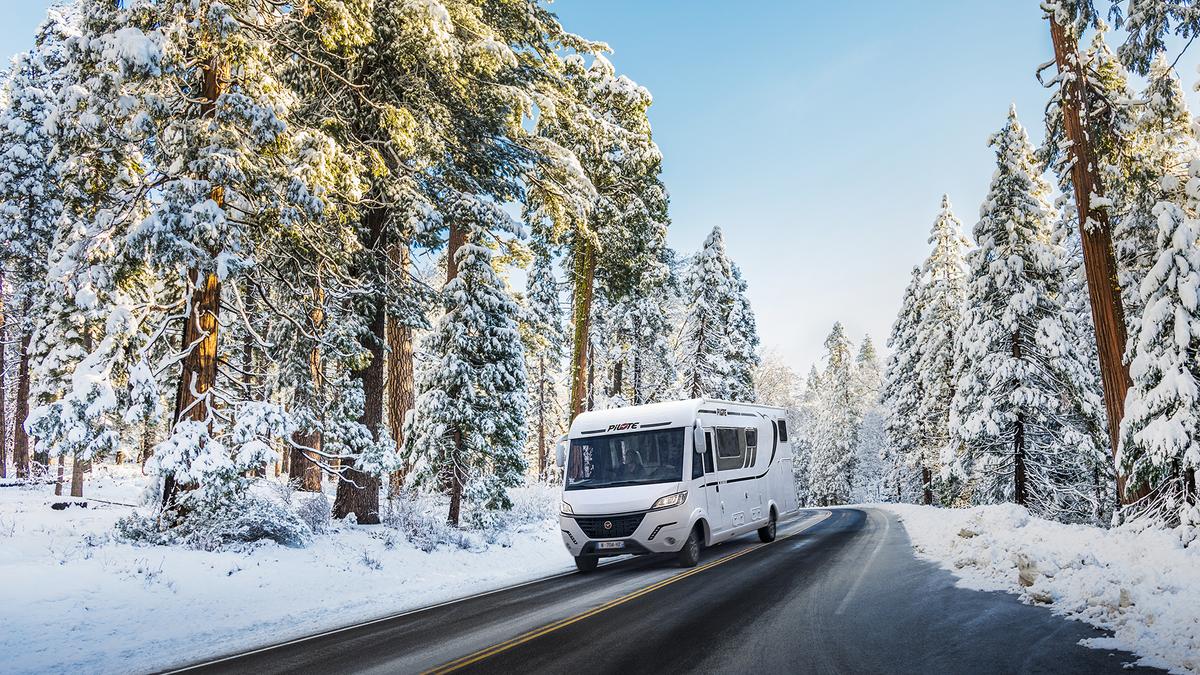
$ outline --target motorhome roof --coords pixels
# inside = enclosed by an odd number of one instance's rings
[[[648,425],[665,426],[689,426],[700,412],[714,412],[718,409],[725,408],[752,409],[764,412],[770,411],[780,413],[784,412],[783,408],[756,404],[742,403],[705,398],[672,401],[586,412],[577,416],[571,426],[571,433],[596,432],[600,430],[607,430],[610,426],[636,422],[644,428]]]

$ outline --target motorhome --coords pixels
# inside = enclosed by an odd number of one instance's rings
[[[681,566],[696,566],[704,547],[756,531],[764,543],[774,540],[778,519],[798,508],[793,479],[792,454],[784,409],[709,399],[695,399],[581,413],[575,418],[567,435],[558,444],[556,461],[564,469],[560,522],[563,540],[581,572],[593,571],[601,557],[630,554],[676,553]]]

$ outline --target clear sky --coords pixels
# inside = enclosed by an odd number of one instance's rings
[[[834,321],[841,320],[855,340],[868,332],[882,350],[911,268],[926,256],[926,237],[945,192],[970,233],[994,167],[986,137],[1002,125],[1012,102],[1037,143],[1047,96],[1033,75],[1037,65],[1052,59],[1048,30],[1036,0],[862,0],[855,2],[668,0],[560,0],[552,5],[569,31],[611,44],[616,67],[651,90],[656,98],[651,113],[655,136],[664,153],[664,179],[671,194],[671,246],[689,254],[713,226],[724,228],[729,252],[747,277],[764,347],[777,349],[801,375],[823,354],[822,341]],[[47,3],[42,0],[0,0],[0,58],[27,48]],[[1188,89],[1196,82],[1199,46],[1179,60],[1179,71]]]

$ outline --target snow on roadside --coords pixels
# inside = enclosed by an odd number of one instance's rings
[[[1200,545],[1185,549],[1170,531],[1121,528],[1110,530],[1081,525],[1067,525],[1031,517],[1023,507],[1008,505],[955,509],[907,505],[883,504],[878,506],[899,515],[918,554],[939,564],[959,577],[959,586],[980,590],[1001,590],[1020,595],[1027,602],[1047,605],[1056,612],[1113,632],[1113,637],[1084,640],[1083,644],[1100,649],[1128,650],[1141,656],[1140,665],[1164,668],[1177,672],[1200,673]]]
[[[505,529],[464,537],[458,546],[442,546],[424,553],[394,527],[337,524],[302,549],[268,543],[214,552],[127,543],[113,537],[113,524],[132,509],[94,501],[138,503],[148,481],[128,466],[98,466],[87,486],[88,507],[52,510],[50,504],[67,500],[54,497],[50,486],[0,487],[0,649],[4,673],[63,672],[123,673],[152,671],[259,646],[574,569],[551,516],[558,504],[556,489],[539,485],[515,491],[514,498],[525,512]]]

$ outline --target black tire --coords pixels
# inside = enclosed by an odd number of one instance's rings
[[[698,526],[692,530],[679,553],[677,558],[679,566],[687,568],[694,567],[698,564],[703,544],[703,538],[701,534],[701,528]]]
[[[578,571],[582,573],[588,573],[594,571],[598,565],[598,557],[594,556],[576,556],[574,559]]]
[[[757,530],[758,535],[761,541],[765,543],[770,543],[776,539],[777,525],[777,519],[774,512],[772,510],[769,522],[767,525]]]

